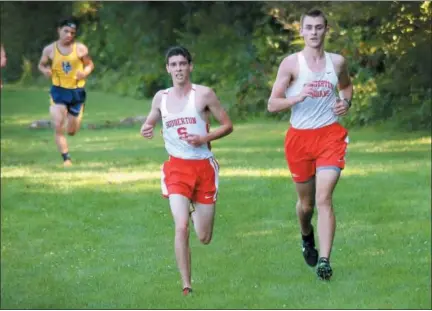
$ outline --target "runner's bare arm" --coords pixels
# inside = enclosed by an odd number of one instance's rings
[[[206,105],[212,114],[219,123],[221,125],[217,129],[207,134],[206,141],[207,142],[213,141],[228,135],[233,132],[233,126],[232,122],[230,118],[221,104],[220,101],[213,90],[209,88],[204,95]]]
[[[94,64],[91,57],[90,57],[88,49],[84,44],[78,42],[77,47],[78,57],[81,59],[84,65],[84,69],[82,73],[80,72],[77,73],[77,79],[84,79],[88,77],[94,69]]]
[[[353,85],[351,79],[349,75],[347,62],[345,58],[341,56],[341,61],[340,65],[341,71],[340,71],[338,87],[339,89],[339,96],[344,99],[345,99],[350,103],[352,99],[353,95]]]
[[[233,125],[228,115],[222,106],[214,91],[210,88],[206,88],[203,95],[204,107],[209,109],[212,114],[221,125],[216,129],[204,136],[201,136],[193,134],[189,134],[186,139],[188,143],[194,146],[198,146],[223,137],[229,135],[233,130]]]
[[[38,68],[40,71],[42,73],[47,77],[49,78],[52,74],[49,55],[50,55],[52,48],[50,44],[43,49],[42,55],[39,62],[38,67]]]
[[[285,96],[285,92],[290,83],[293,78],[292,74],[294,59],[293,55],[285,58],[281,63],[279,67],[276,79],[274,83],[270,97],[268,101],[268,112],[279,112],[290,108],[294,105],[304,100],[304,99],[313,90],[307,85],[300,94],[296,96],[288,97]]]
[[[7,62],[7,59],[4,47],[5,46],[1,45],[1,53],[0,57],[1,63],[1,67],[5,67]]]
[[[155,95],[152,101],[152,104],[151,109],[146,119],[146,120],[142,126],[140,132],[143,137],[148,138],[152,138],[153,136],[153,131],[154,127],[156,124],[161,118],[160,106],[161,102],[162,96],[163,91],[158,91]]]

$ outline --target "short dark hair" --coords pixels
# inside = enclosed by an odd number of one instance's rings
[[[328,22],[326,17],[324,13],[321,10],[317,9],[313,9],[308,11],[301,16],[300,22],[301,26],[303,26],[303,22],[305,17],[307,16],[312,17],[322,17],[324,20],[325,26],[327,26]]]
[[[64,18],[58,21],[58,27],[61,28],[65,26],[71,27],[76,29],[77,32],[79,27],[80,22],[79,22],[78,18],[77,18],[73,16],[69,16],[71,17]]]
[[[168,64],[169,60],[170,57],[180,55],[184,56],[187,60],[189,64],[192,62],[192,57],[189,51],[185,48],[181,46],[173,46],[168,49],[165,56],[166,64]]]

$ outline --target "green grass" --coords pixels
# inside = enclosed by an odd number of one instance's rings
[[[283,141],[287,123],[271,121],[237,124],[232,135],[214,143],[214,151],[221,165],[220,193],[214,239],[209,246],[200,245],[193,233],[192,242],[194,296],[183,298],[173,250],[173,224],[167,201],[160,196],[160,165],[167,157],[159,134],[150,142],[139,137],[139,127],[91,130],[83,128],[77,136],[68,138],[75,165],[67,171],[61,167],[61,158],[55,147],[51,130],[30,130],[27,126],[32,120],[48,118],[47,91],[6,88],[2,93],[1,110],[1,308],[6,309],[273,309],[431,309],[431,136],[426,133],[400,133],[372,128],[351,131],[347,165],[335,194],[335,208],[338,225],[332,259],[334,277],[329,284],[318,281],[313,271],[304,264],[299,245],[299,231],[294,208],[296,197],[283,155]],[[90,91],[83,123],[113,121],[129,116],[146,115],[149,101],[138,101]]]

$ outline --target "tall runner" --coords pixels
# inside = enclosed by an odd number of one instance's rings
[[[289,55],[281,62],[268,104],[268,110],[273,113],[291,109],[290,127],[285,138],[285,155],[295,185],[298,198],[296,209],[300,225],[302,240],[302,252],[307,265],[317,266],[316,273],[320,279],[329,280],[333,273],[330,263],[330,257],[336,225],[333,209],[333,192],[345,164],[345,157],[348,141],[348,134],[346,129],[338,123],[339,116],[346,114],[351,105],[353,87],[348,73],[346,60],[342,55],[324,52],[324,41],[328,28],[326,16],[319,10],[311,10],[301,17],[300,35],[304,38],[305,46],[302,51]],[[318,212],[318,221],[319,255],[315,245],[314,229],[311,223],[315,204]]]
[[[191,218],[196,233],[200,241],[204,244],[210,243],[212,237],[215,209],[218,192],[218,178],[219,166],[210,148],[210,142],[230,134],[234,129],[231,121],[213,90],[207,86],[192,84],[190,76],[193,69],[192,58],[188,50],[183,47],[177,46],[169,49],[166,55],[166,68],[172,79],[173,87],[157,92],[153,99],[151,110],[141,129],[141,135],[151,140],[156,123],[162,118],[162,128],[165,145],[169,158],[163,165],[161,181],[162,193],[164,197],[168,198],[175,225],[175,254],[182,281],[184,296],[192,293],[191,274],[191,254],[189,244],[189,219]],[[209,118],[211,114],[221,124],[218,128],[209,133]]]

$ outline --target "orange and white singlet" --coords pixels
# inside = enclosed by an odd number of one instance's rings
[[[204,144],[198,147],[195,147],[191,145],[184,140],[188,134],[193,134],[201,136],[207,135],[209,129],[208,124],[201,116],[198,111],[195,104],[196,86],[192,84],[192,88],[190,92],[188,102],[182,111],[178,113],[169,113],[166,108],[167,102],[167,96],[172,88],[167,89],[163,93],[161,103],[161,111],[163,127],[163,136],[165,143],[165,147],[169,155],[182,159],[191,159],[195,160],[200,159],[208,159],[213,157],[213,153],[210,151],[209,144]]]
[[[292,85],[288,87],[285,93],[286,97],[299,95],[306,83],[312,84],[314,91],[312,97],[306,97],[304,101],[298,103],[291,108],[291,113],[290,122],[293,128],[300,129],[314,129],[323,127],[334,123],[338,121],[338,117],[333,113],[333,107],[337,100],[336,89],[338,78],[334,68],[333,63],[329,54],[325,52],[325,56],[326,64],[325,69],[321,72],[314,72],[309,69],[305,58],[302,52],[298,52],[299,71],[298,78]]]

